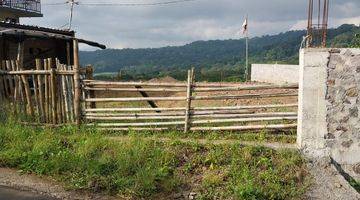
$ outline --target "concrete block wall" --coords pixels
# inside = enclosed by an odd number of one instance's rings
[[[360,119],[359,115],[360,107],[360,49],[305,49],[300,52],[299,106],[298,145],[306,154],[313,157],[330,156],[338,163],[344,166],[355,177],[360,177]]]
[[[297,84],[299,79],[299,66],[297,65],[291,65],[271,64],[252,64],[251,69],[251,81],[258,82],[262,82],[276,84],[283,84],[287,83],[292,84]]]

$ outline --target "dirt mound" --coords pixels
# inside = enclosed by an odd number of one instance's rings
[[[170,83],[181,82],[176,79],[170,76],[164,76],[166,77],[156,78],[149,80],[149,82],[158,83],[165,83],[163,82],[167,83]]]

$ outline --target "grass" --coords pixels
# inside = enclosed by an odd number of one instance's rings
[[[9,167],[18,169],[23,173],[31,173],[41,176],[51,177],[71,190],[83,190],[112,195],[127,199],[172,199],[180,194],[188,195],[191,191],[196,194],[196,199],[282,199],[299,199],[310,183],[310,179],[306,170],[305,161],[297,151],[286,150],[276,151],[268,148],[244,146],[238,143],[224,144],[201,144],[194,142],[182,142],[178,139],[184,138],[229,139],[253,141],[269,141],[292,142],[292,136],[285,134],[279,136],[270,135],[265,132],[237,134],[230,132],[210,132],[184,134],[174,131],[157,133],[153,132],[145,132],[139,133],[132,131],[127,134],[127,139],[116,141],[108,139],[108,136],[93,129],[69,127],[57,128],[38,128],[24,127],[5,112],[0,112],[0,167]],[[157,137],[167,137],[171,139],[166,141],[157,139]]]
[[[72,127],[53,129],[32,128],[20,126],[15,122],[8,121],[0,124],[0,166],[5,167],[17,168],[24,173],[32,173],[42,176],[49,176],[64,184],[69,189],[94,191],[135,199],[144,198],[172,199],[173,195],[185,192],[196,192],[196,199],[212,199],[216,197],[220,199],[298,199],[307,188],[308,182],[304,161],[298,152],[289,150],[277,151],[263,147],[249,147],[238,144],[218,145],[179,142],[175,139],[170,142],[162,142],[142,138],[133,134],[130,140],[118,141],[110,141],[104,136],[94,130],[88,129],[79,130]]]
[[[289,144],[293,144],[296,143],[296,134],[291,131],[287,132],[270,132],[265,130],[257,132],[242,132],[240,135],[239,132],[233,131],[215,131],[193,132],[185,133],[181,131],[172,130],[174,131],[145,131],[137,132],[139,131],[119,132],[115,132],[109,131],[103,132],[109,136],[140,136],[144,138],[169,138],[174,140],[179,139],[195,139],[218,140],[237,140],[251,142],[277,142]]]

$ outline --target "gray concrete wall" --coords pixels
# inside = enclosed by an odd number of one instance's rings
[[[299,113],[298,140],[299,147],[307,154],[314,157],[330,155],[337,163],[346,166],[353,166],[351,174],[360,175],[359,165],[360,167],[360,120],[359,116],[360,104],[360,49],[307,49],[300,52]]]
[[[288,83],[293,84],[297,84],[299,79],[299,66],[297,65],[291,65],[271,64],[252,64],[251,69],[251,81],[257,82],[261,82],[277,84],[283,84]]]

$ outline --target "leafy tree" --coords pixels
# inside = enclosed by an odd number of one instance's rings
[[[194,42],[183,46],[172,47],[137,49],[113,49],[101,50],[90,52],[80,52],[82,64],[92,64],[98,74],[97,78],[106,79],[139,80],[146,80],[158,77],[171,76],[177,79],[182,80],[186,79],[186,71],[192,67],[196,67],[196,76],[198,81],[238,81],[243,79],[245,71],[245,42],[242,38],[241,40],[223,40],[201,41]],[[298,53],[302,39],[307,31],[290,31],[276,35],[250,38],[250,63],[279,63],[298,64]],[[328,30],[328,47],[360,47],[359,42],[360,27],[353,25],[346,25],[346,24],[334,29]],[[117,75],[121,69],[121,78]],[[354,37],[355,33],[358,36]]]

